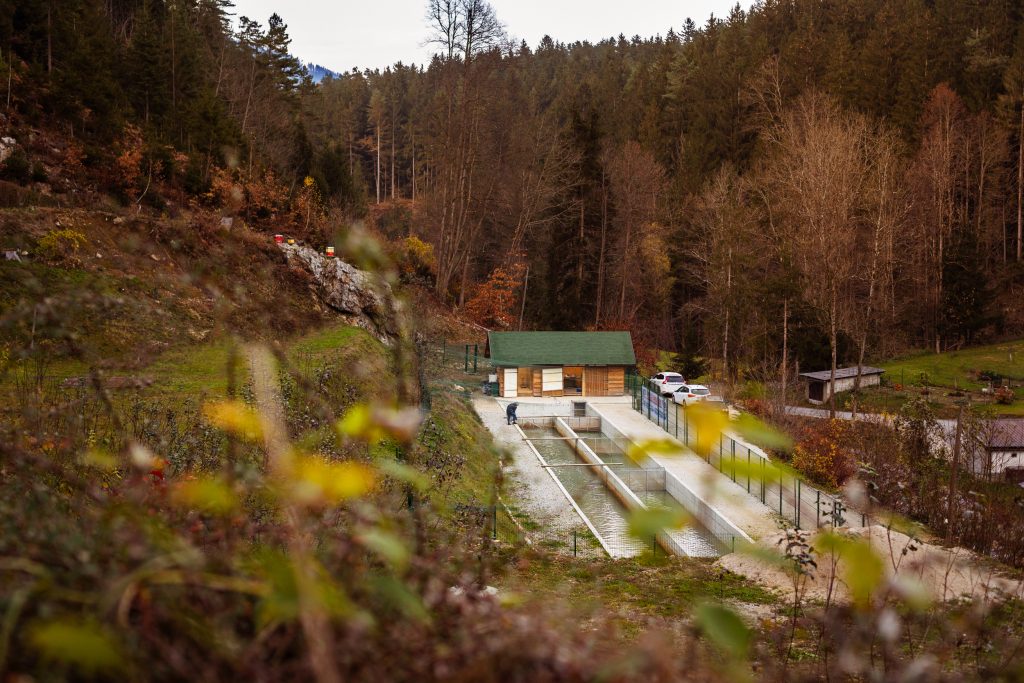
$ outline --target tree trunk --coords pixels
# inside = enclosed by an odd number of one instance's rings
[[[1018,135],[1018,174],[1017,178],[1018,182],[1017,195],[1017,227],[1016,260],[1020,263],[1024,249],[1024,93],[1022,93],[1021,114]]]
[[[52,76],[53,65],[52,54],[52,1],[47,4],[47,75]]]
[[[784,299],[783,324],[783,342],[782,359],[780,372],[781,386],[782,407],[783,415],[785,412],[785,407],[787,403],[788,361],[788,319],[789,315],[788,298]]]
[[[731,310],[729,305],[727,304],[724,311],[725,315],[723,341],[723,375],[725,380],[729,381],[730,376],[729,353],[730,315]],[[726,302],[731,301],[731,268],[732,248],[729,246],[726,274]]]
[[[375,173],[376,195],[376,203],[381,204],[381,132],[379,122],[376,128],[376,136],[377,140],[376,151],[376,169]]]
[[[831,362],[829,386],[829,413],[830,419],[835,419],[835,382],[837,367],[837,301],[838,295],[834,287],[831,294],[830,327]]]
[[[601,223],[601,232],[598,265],[597,284],[595,315],[595,327],[599,327],[601,322],[602,308],[604,292],[606,248],[607,228],[607,220],[608,216],[607,205],[606,176],[602,168],[601,193],[602,193],[601,202],[601,210],[602,214]]]

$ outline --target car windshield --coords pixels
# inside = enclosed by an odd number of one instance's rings
[[[697,395],[706,395],[710,394],[710,393],[709,389],[705,388],[693,388],[691,392]]]

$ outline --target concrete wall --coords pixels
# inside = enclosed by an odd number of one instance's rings
[[[856,377],[837,379],[835,382],[835,390],[836,394],[852,391],[856,384]],[[822,401],[810,399],[810,385],[816,380],[806,380],[808,385],[808,399],[811,403],[820,404],[828,402],[830,395],[830,381],[824,380],[823,397]],[[861,378],[861,388],[880,385],[881,381],[881,375],[875,374],[870,375],[863,375]]]
[[[646,459],[638,464],[645,469],[660,470],[665,478],[665,490],[671,495],[691,514],[697,519],[714,535],[727,551],[733,549],[734,543],[753,542],[751,538],[713,506],[708,503],[688,485],[653,460]],[[612,439],[621,448],[627,452],[632,443],[627,437],[606,419],[601,422],[602,435]],[[588,414],[597,414],[588,405]]]

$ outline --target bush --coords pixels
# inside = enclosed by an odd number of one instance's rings
[[[838,420],[830,420],[825,423],[808,429],[801,440],[795,445],[792,462],[793,466],[805,473],[816,482],[832,487],[837,487],[841,485],[856,472],[856,460],[853,455],[843,444],[849,442],[849,427],[845,422]]]
[[[28,181],[31,176],[31,167],[28,159],[24,151],[19,148],[14,150],[10,157],[3,164],[3,176],[13,181],[23,183]]]
[[[1000,387],[995,390],[994,395],[996,403],[1003,405],[1009,405],[1013,403],[1015,399],[1015,393],[1010,387]]]
[[[31,175],[31,180],[34,182],[43,183],[47,182],[49,178],[44,166],[39,163],[32,164]]]
[[[88,242],[84,234],[71,229],[60,229],[50,231],[39,240],[38,249],[41,256],[47,260],[59,262],[64,261],[77,261],[77,254],[81,247]]]

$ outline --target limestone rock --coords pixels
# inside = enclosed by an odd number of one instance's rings
[[[356,268],[340,258],[329,258],[309,247],[297,245],[278,244],[291,266],[300,265],[311,274],[316,284],[316,293],[323,303],[346,318],[350,323],[365,329],[385,344],[391,344],[399,335],[394,321],[389,317],[386,297],[392,297],[391,287],[386,283],[375,282],[371,274]]]
[[[15,139],[10,137],[2,137],[0,140],[0,163],[2,163],[12,156],[18,147],[18,145]]]

